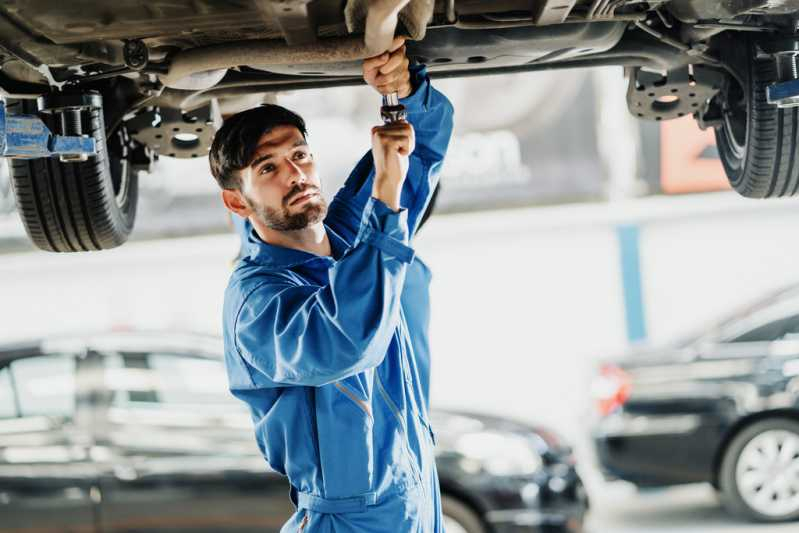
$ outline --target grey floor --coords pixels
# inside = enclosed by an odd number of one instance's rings
[[[720,505],[713,490],[707,485],[691,485],[648,492],[639,492],[625,483],[597,483],[591,487],[592,508],[586,524],[586,533],[776,533],[799,532],[799,523],[767,525],[742,522],[728,515]]]

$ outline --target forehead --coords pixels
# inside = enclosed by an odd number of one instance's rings
[[[261,135],[257,143],[254,156],[271,149],[283,147],[288,147],[299,141],[304,140],[302,134],[299,129],[294,126],[284,125],[275,127]]]

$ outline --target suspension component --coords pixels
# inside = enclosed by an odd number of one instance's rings
[[[760,44],[761,50],[772,55],[775,62],[779,81],[767,87],[767,101],[781,108],[787,108],[799,106],[799,52],[799,40],[795,37],[764,41]]]
[[[56,116],[60,120],[61,134],[64,138],[81,138],[90,139],[83,132],[82,124],[84,111],[102,108],[102,100],[99,94],[92,92],[87,93],[54,93],[39,97],[38,102],[40,112]],[[69,162],[84,161],[96,152],[92,151],[91,154],[85,152],[71,153],[61,153],[57,154],[62,162]]]

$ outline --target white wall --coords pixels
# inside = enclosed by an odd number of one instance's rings
[[[433,354],[432,396],[434,405],[494,412],[548,424],[573,438],[580,436],[589,403],[588,387],[597,359],[619,355],[627,346],[616,225],[640,221],[644,297],[649,334],[656,340],[665,340],[709,321],[769,290],[799,279],[799,248],[795,246],[799,217],[797,201],[748,202],[731,193],[676,198],[651,198],[616,204],[577,205],[433,217],[421,233],[416,249],[434,271],[432,332]],[[131,326],[150,329],[220,331],[222,296],[237,243],[233,235],[128,244],[113,251],[80,255],[35,253],[0,256],[0,341],[48,334]]]

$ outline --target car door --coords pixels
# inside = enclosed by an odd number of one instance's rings
[[[110,453],[103,468],[101,521],[104,532],[147,531],[220,532],[255,532],[278,531],[292,511],[286,479],[269,470],[256,445],[249,413],[227,391],[225,370],[221,361],[187,354],[148,352],[121,352],[105,354],[105,383],[110,393],[102,441]]]
[[[5,533],[65,533],[89,533],[95,531],[95,503],[99,497],[95,471],[90,457],[88,432],[81,422],[76,374],[81,362],[74,355],[54,354],[19,358],[0,368],[0,529]]]

